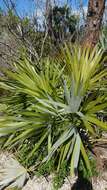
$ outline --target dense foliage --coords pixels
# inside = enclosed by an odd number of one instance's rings
[[[69,46],[65,45],[61,50],[59,57],[54,60],[48,59],[41,61],[39,69],[33,65],[24,57],[14,64],[14,70],[5,69],[4,72],[5,73],[4,77],[0,78],[0,88],[8,92],[8,97],[2,97],[0,101],[3,109],[4,106],[3,114],[0,118],[0,140],[2,148],[12,148],[17,147],[18,151],[24,142],[31,143],[29,155],[28,153],[26,160],[31,160],[32,156],[35,155],[35,161],[36,167],[41,164],[46,162],[52,159],[55,169],[56,167],[58,172],[59,170],[66,160],[70,169],[70,174],[73,175],[77,170],[80,157],[84,160],[85,166],[91,174],[91,169],[88,155],[90,150],[92,149],[92,143],[95,142],[99,135],[99,130],[107,130],[107,123],[101,120],[101,115],[103,115],[107,104],[107,94],[105,93],[107,82],[104,78],[107,74],[107,70],[103,68],[102,50],[94,49],[91,53],[91,49],[81,49],[81,47]],[[92,138],[90,143],[90,137]],[[42,153],[40,155],[38,151]]]
[[[55,6],[51,11],[51,8],[48,16],[48,29],[49,27],[48,31],[51,38],[52,40],[53,38],[54,43],[60,43],[58,42],[62,43],[63,41],[68,39],[68,37],[72,41],[74,40],[75,41],[77,29],[77,25],[79,21],[79,16],[73,14],[69,7],[67,6],[60,6],[62,7]]]

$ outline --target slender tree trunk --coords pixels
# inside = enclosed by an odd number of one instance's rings
[[[52,36],[52,32],[53,34],[52,29],[52,9],[51,0],[46,0],[46,15],[45,13],[46,17],[46,23],[48,31],[48,33],[51,37]]]
[[[104,11],[105,7],[105,4],[106,0],[89,0],[88,7],[87,19],[86,23],[85,32],[84,38],[82,44],[85,46],[90,47],[94,47],[97,43],[99,39],[100,32],[103,16]]]

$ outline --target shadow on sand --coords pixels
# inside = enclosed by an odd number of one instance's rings
[[[76,182],[71,189],[72,190],[93,190],[92,185],[92,183],[88,180],[85,178],[84,179],[82,173],[80,173]]]

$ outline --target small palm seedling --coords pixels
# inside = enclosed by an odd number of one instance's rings
[[[9,92],[9,96],[5,100],[6,107],[4,114],[0,119],[0,136],[3,148],[12,148],[16,146],[18,148],[25,140],[34,138],[34,145],[30,153],[28,154],[27,159],[31,159],[32,155],[37,153],[40,148],[45,148],[47,155],[43,158],[42,163],[46,162],[51,159],[54,160],[55,166],[59,170],[63,163],[67,160],[71,175],[77,170],[80,156],[84,161],[86,167],[91,173],[90,163],[88,157],[88,150],[90,143],[86,137],[85,139],[83,133],[86,133],[93,138],[98,138],[98,129],[107,130],[107,123],[102,121],[99,116],[99,113],[103,113],[107,105],[107,98],[104,91],[107,83],[104,77],[107,76],[107,70],[102,67],[102,50],[94,49],[91,53],[90,49],[81,49],[81,47],[74,47],[70,48],[66,45],[61,51],[61,57],[55,60],[46,60],[41,63],[41,70],[39,71],[25,58],[14,64],[14,71],[7,70],[4,72],[8,75],[8,79],[4,77],[5,78],[0,79],[0,88],[7,90]],[[4,101],[1,98],[1,103]]]

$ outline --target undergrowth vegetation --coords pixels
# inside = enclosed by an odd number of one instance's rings
[[[59,56],[55,59],[47,58],[38,63],[38,67],[32,64],[26,57],[22,57],[18,62],[14,63],[14,67],[13,71],[8,69],[3,69],[4,76],[0,78],[0,89],[3,89],[8,95],[1,97],[0,104],[2,107],[2,116],[0,116],[0,142],[1,148],[11,150],[15,153],[17,158],[23,165],[34,173],[42,175],[53,173],[57,174],[54,180],[54,184],[55,188],[60,187],[64,179],[68,175],[73,175],[78,173],[78,165],[80,170],[83,170],[91,176],[93,172],[91,166],[91,160],[90,155],[94,145],[98,138],[102,130],[107,130],[107,123],[103,121],[103,116],[105,112],[107,101],[106,87],[107,83],[105,79],[107,75],[107,69],[103,67],[103,60],[102,59],[103,51],[96,48],[92,51],[89,49],[68,45],[65,44],[61,49]]]

